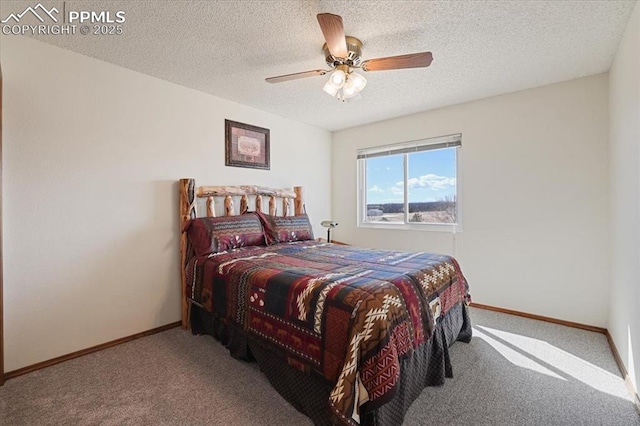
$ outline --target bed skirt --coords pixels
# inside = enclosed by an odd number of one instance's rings
[[[261,370],[281,396],[298,410],[309,417],[317,425],[332,425],[332,419],[328,406],[329,394],[334,385],[320,375],[310,375],[295,369],[288,365],[284,359],[258,339],[248,338],[239,327],[224,324],[199,306],[192,305],[191,314],[191,326],[194,334],[211,334],[228,348],[232,357],[250,361],[256,360]],[[401,361],[401,375],[398,390],[389,402],[372,411],[361,413],[361,426],[378,426],[401,425],[410,406],[427,386],[442,385],[447,377],[454,377],[449,355],[449,347],[456,341],[471,342],[472,331],[467,306],[459,302],[439,321],[431,338],[415,350],[411,356]]]

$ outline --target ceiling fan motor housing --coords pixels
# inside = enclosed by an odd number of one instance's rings
[[[343,58],[334,57],[329,51],[326,42],[323,46],[323,50],[326,62],[330,67],[334,68],[339,65],[347,65],[351,67],[360,67],[362,50],[362,43],[359,39],[350,36],[346,36],[346,41],[348,54],[347,57]]]

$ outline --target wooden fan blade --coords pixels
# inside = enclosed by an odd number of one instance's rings
[[[423,67],[428,67],[431,63],[433,59],[431,52],[423,52],[419,53],[380,58],[364,61],[360,67],[365,71],[375,71],[388,70]]]
[[[303,72],[288,74],[274,77],[266,78],[266,82],[271,83],[277,83],[292,80],[309,77],[320,75],[324,75],[328,72],[324,70],[314,70],[310,71]]]
[[[328,13],[317,14],[318,20],[328,48],[333,57],[346,58],[348,55],[346,40],[341,16]]]

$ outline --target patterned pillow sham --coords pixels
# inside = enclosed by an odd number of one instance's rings
[[[285,217],[272,216],[259,212],[257,214],[261,221],[264,228],[264,233],[267,245],[271,245],[279,243],[298,241],[310,240],[314,239],[313,231],[307,214]]]
[[[261,222],[255,213],[249,213],[237,216],[211,217],[193,219],[188,223],[186,231],[190,242],[197,256],[201,256],[245,246],[254,246],[265,245],[264,233]]]

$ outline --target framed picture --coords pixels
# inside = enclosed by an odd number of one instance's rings
[[[225,166],[253,168],[270,170],[270,130],[263,128],[229,120],[225,120]]]

